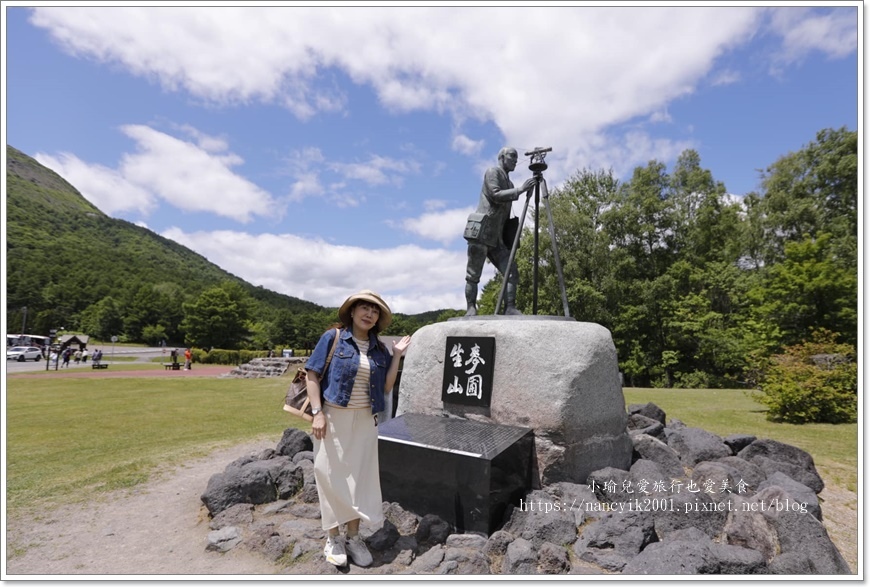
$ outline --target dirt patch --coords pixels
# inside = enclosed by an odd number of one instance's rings
[[[826,486],[824,490],[818,495],[822,510],[823,523],[830,537],[848,564],[853,574],[857,573],[858,553],[858,502],[856,493],[833,486]]]
[[[66,506],[7,519],[7,575],[251,575],[277,574],[281,569],[261,556],[241,548],[222,554],[206,551],[209,517],[199,498],[211,475],[220,471],[237,457],[266,448],[274,448],[275,440],[266,439],[214,451],[205,458],[195,460],[169,471],[137,489],[110,493],[93,502]]]

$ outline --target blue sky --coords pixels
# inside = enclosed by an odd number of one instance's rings
[[[611,168],[626,180],[634,167],[655,158],[671,167],[682,149],[697,149],[703,166],[735,196],[759,189],[759,170],[811,141],[822,128],[859,128],[859,27],[864,7],[855,1],[835,7],[794,6],[582,7],[578,6],[465,8],[447,6],[390,8],[289,6],[174,8],[139,3],[139,8],[40,7],[35,3],[5,2],[4,125],[6,142],[61,174],[106,214],[143,225],[194,250],[226,270],[254,284],[328,306],[338,306],[350,293],[366,287],[380,292],[395,311],[409,313],[464,306],[465,243],[461,237],[467,215],[477,204],[483,172],[505,144],[522,152],[537,146],[553,147],[546,176],[551,189],[580,168]],[[523,160],[511,177],[517,185],[530,175]]]

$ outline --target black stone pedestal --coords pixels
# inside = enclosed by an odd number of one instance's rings
[[[407,413],[379,425],[379,455],[382,496],[385,501],[399,503],[403,508],[420,516],[435,514],[452,525],[457,532],[491,534],[502,526],[505,512],[510,505],[519,506],[520,500],[532,488],[535,453],[533,430],[526,428],[484,423],[468,420]]]

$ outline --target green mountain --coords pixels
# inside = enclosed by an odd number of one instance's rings
[[[108,296],[121,308],[122,318],[145,298],[155,296],[168,313],[180,317],[182,302],[191,301],[205,289],[231,281],[253,300],[253,318],[263,320],[281,310],[304,314],[324,310],[316,304],[254,286],[227,272],[184,246],[124,220],[110,218],[90,203],[67,181],[22,152],[7,145],[6,258],[8,331],[19,332],[24,316],[21,308],[27,307],[26,328],[29,332],[42,333],[57,327],[76,328],[81,313]]]

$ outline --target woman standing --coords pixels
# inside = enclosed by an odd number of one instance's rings
[[[307,376],[307,392],[313,411],[312,433],[314,437],[315,460],[314,467],[323,527],[328,533],[324,553],[327,561],[337,566],[347,565],[349,555],[354,563],[364,567],[371,564],[373,558],[358,533],[361,519],[375,525],[384,521],[379,475],[377,421],[376,414],[384,409],[384,395],[392,390],[402,356],[411,342],[408,335],[393,344],[392,358],[377,334],[391,324],[392,316],[390,309],[379,295],[368,289],[348,297],[339,310],[339,317],[344,327],[337,332],[332,328],[322,336],[306,364]],[[327,358],[336,336],[338,337],[330,364],[326,367]],[[341,525],[346,525],[346,535],[340,535]]]

